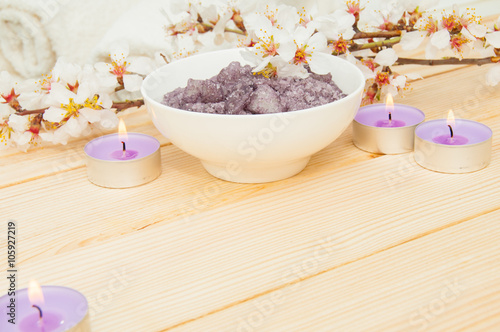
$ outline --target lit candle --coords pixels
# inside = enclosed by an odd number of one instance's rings
[[[402,127],[406,125],[404,121],[398,119],[394,119],[393,120],[392,115],[394,111],[394,104],[392,96],[389,92],[386,98],[385,110],[387,114],[387,119],[379,120],[375,123],[376,128],[377,127]]]
[[[138,152],[134,150],[131,150],[126,148],[128,141],[128,136],[126,128],[124,121],[120,118],[119,125],[119,130],[118,137],[121,144],[121,150],[117,150],[112,152],[111,154],[112,158],[114,158],[120,160],[127,160],[134,159],[138,156]]]
[[[424,113],[418,109],[410,106],[399,104],[394,104],[392,96],[388,93],[385,104],[376,104],[363,107],[358,110],[353,122],[353,142],[358,148],[372,153],[387,154],[398,154],[412,151],[414,146],[414,131],[417,125],[424,121],[425,117]]]
[[[155,138],[148,135],[137,133],[127,133],[125,125],[120,118],[119,133],[107,135],[95,139],[88,143],[84,149],[87,159],[87,172],[89,180],[93,183],[100,186],[110,188],[124,188],[138,186],[149,182],[157,178],[161,173],[160,143]]]
[[[463,173],[476,171],[485,167],[490,163],[491,157],[492,133],[491,129],[485,125],[474,121],[461,119],[455,119],[452,110],[448,114],[448,119],[441,119],[428,121],[421,124],[415,129],[415,150],[414,157],[416,162],[423,167],[435,171],[447,173]]]
[[[8,306],[12,304],[12,296],[7,295],[0,298],[0,312],[3,318],[0,321],[0,331],[5,332],[60,332],[64,331],[71,332],[90,332],[90,323],[88,313],[88,304],[86,298],[80,293],[75,290],[69,288],[56,286],[46,286],[40,287],[37,282],[31,281],[28,289],[23,289],[16,291],[15,298],[15,311],[9,310]]]
[[[468,139],[465,137],[460,135],[456,135],[453,130],[453,127],[455,127],[455,121],[454,114],[452,110],[449,110],[448,115],[447,122],[446,122],[450,132],[449,135],[447,134],[437,136],[433,138],[433,142],[448,145],[462,145],[468,143]]]

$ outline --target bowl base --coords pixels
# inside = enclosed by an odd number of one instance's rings
[[[293,161],[289,161],[282,163],[270,165],[251,165],[239,166],[235,161],[234,165],[220,164],[201,160],[202,164],[208,173],[220,179],[231,182],[242,183],[264,183],[282,180],[296,175],[304,169],[310,160],[310,156],[308,157]]]

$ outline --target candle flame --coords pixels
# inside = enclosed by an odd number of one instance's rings
[[[452,127],[455,126],[455,118],[453,110],[450,109],[448,113],[447,121],[447,125]]]
[[[119,137],[120,141],[127,141],[128,138],[127,133],[126,127],[124,122],[123,119],[120,118],[119,123],[119,128],[118,133],[119,131]]]
[[[42,290],[39,284],[36,280],[31,280],[28,287],[28,296],[31,304],[33,305],[42,306],[44,303],[44,299]]]
[[[386,108],[387,112],[392,113],[394,110],[394,103],[392,95],[389,92],[386,97]]]

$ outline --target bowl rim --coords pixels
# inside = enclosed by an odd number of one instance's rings
[[[226,49],[201,53],[178,60],[164,65],[158,68],[146,76],[142,83],[140,90],[145,102],[151,103],[156,106],[160,106],[155,110],[167,110],[176,112],[192,114],[195,116],[199,116],[223,118],[235,118],[236,116],[239,118],[255,118],[272,117],[281,114],[293,114],[298,115],[302,113],[314,112],[314,111],[337,104],[344,103],[349,100],[355,98],[365,87],[366,80],[362,72],[357,66],[346,60],[336,56],[330,55],[336,59],[335,61],[345,62],[345,64],[351,67],[357,74],[362,83],[352,92],[348,94],[344,98],[325,104],[305,109],[292,111],[262,114],[221,114],[197,112],[180,109],[169,106],[157,101],[148,95],[145,87],[148,80],[159,72],[166,70],[170,65],[174,64],[179,65],[179,63],[193,61],[193,59],[200,57],[211,56],[221,53],[241,52],[249,48],[229,48],[231,49]]]

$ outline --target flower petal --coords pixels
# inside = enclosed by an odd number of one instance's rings
[[[431,44],[439,49],[442,49],[448,46],[449,46],[450,39],[450,35],[447,29],[443,29],[433,34],[431,38]]]
[[[126,59],[129,53],[129,46],[127,42],[123,41],[115,41],[110,47],[110,55],[112,60],[117,62],[120,63]]]
[[[425,51],[425,55],[426,59],[432,59],[436,58],[438,50],[438,48],[433,45],[431,44],[433,43],[427,43],[426,49]]]
[[[79,110],[80,115],[84,117],[88,122],[92,123],[100,121],[101,117],[101,112],[97,110],[89,108],[83,108]]]
[[[29,121],[27,117],[14,114],[9,115],[9,122],[8,120],[9,127],[11,127],[14,131],[22,133],[26,131],[28,129],[29,125]]]
[[[307,43],[309,51],[310,50],[312,50],[320,52],[326,50],[327,48],[327,39],[325,35],[324,34],[320,32],[315,32],[311,37]]]
[[[0,103],[0,121],[3,122],[4,118],[6,118],[8,117],[16,111],[13,108],[6,104]]]
[[[279,5],[277,8],[276,20],[279,25],[280,26],[287,31],[291,32],[299,22],[300,18],[296,8],[291,6],[285,5]]]
[[[119,122],[119,120],[115,112],[106,109],[101,111],[101,119],[99,124],[102,129],[112,129],[117,127]]]
[[[152,59],[148,57],[141,56],[139,57],[130,57],[128,60],[130,61],[130,65],[127,67],[127,71],[134,73],[136,73],[142,75],[147,75],[152,72],[155,68],[154,63]]]
[[[332,67],[332,65],[333,55],[328,54],[320,52],[316,52],[311,55],[311,57],[308,63],[312,72],[322,75],[327,74],[329,73]]]
[[[22,133],[17,133],[12,137],[14,141],[15,141],[19,148],[25,152],[26,152],[27,148],[28,148],[28,144],[31,140],[33,135],[31,132],[27,131]]]
[[[490,44],[495,48],[500,48],[500,31],[495,31],[497,32],[490,33],[485,35],[486,41]]]
[[[419,47],[427,35],[423,32],[419,31],[413,31],[404,34],[401,39],[400,44],[403,50],[413,50]]]
[[[471,34],[477,38],[483,38],[485,35],[487,31],[487,27],[483,25],[475,23],[470,23],[467,28]]]
[[[43,115],[43,119],[50,122],[57,123],[61,122],[64,118],[67,112],[61,108],[55,107],[51,106],[53,107],[50,107],[46,110],[45,111]]]
[[[378,53],[377,54],[374,60],[375,63],[377,63],[382,66],[390,66],[394,64],[397,61],[398,57],[396,53],[393,48],[390,48],[383,50]]]
[[[123,79],[125,90],[132,92],[136,91],[140,91],[142,83],[143,79],[141,76],[137,75],[125,75],[124,74]]]
[[[279,43],[281,44],[280,45],[278,49],[279,56],[280,55],[284,60],[289,61],[293,58],[294,58],[296,50],[296,45],[290,40],[291,41]]]
[[[49,98],[50,105],[56,106],[60,106],[60,104],[67,104],[69,103],[69,99],[74,99],[76,98],[76,94],[67,89],[66,87],[59,83],[52,83]]]

